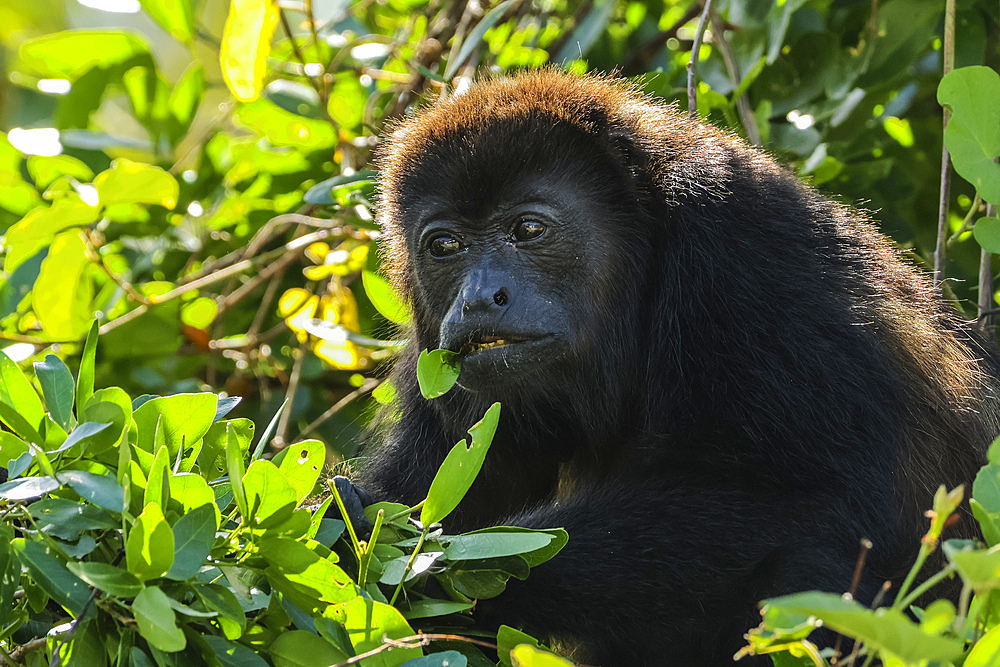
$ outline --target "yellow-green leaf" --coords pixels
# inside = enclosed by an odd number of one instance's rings
[[[74,198],[65,198],[56,201],[52,206],[36,208],[15,224],[5,234],[5,244],[4,272],[9,275],[26,260],[33,256],[44,247],[52,243],[53,238],[59,233],[69,228],[87,225],[97,220],[99,215],[99,209]]]
[[[136,56],[149,53],[149,47],[143,39],[136,35],[118,30],[68,30],[44,36],[22,44],[19,51],[21,60],[45,77],[74,80],[94,67],[104,67],[125,61]]]
[[[90,326],[92,315],[90,306],[94,288],[85,273],[89,261],[86,255],[86,244],[78,231],[70,231],[59,234],[52,243],[47,257],[43,262],[32,292],[32,301],[34,313],[42,324],[42,336],[52,340],[73,340],[85,336]]]
[[[157,204],[171,209],[176,205],[179,194],[179,187],[174,177],[161,168],[146,164],[139,163],[120,157],[113,162],[111,168],[97,175],[94,182],[101,204],[105,206],[120,203],[134,203]]]
[[[179,41],[187,43],[192,40],[193,30],[193,16],[191,0],[140,0],[141,7],[148,13],[169,33]]]
[[[275,0],[231,0],[220,49],[220,61],[224,80],[232,93],[239,101],[248,102],[257,99],[261,91],[271,39],[278,22],[278,8]]]

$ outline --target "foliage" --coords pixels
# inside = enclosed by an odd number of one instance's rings
[[[9,480],[0,485],[0,647],[31,664],[142,664],[305,665],[330,665],[373,651],[361,664],[410,666],[487,660],[471,644],[461,645],[436,662],[427,662],[415,632],[460,624],[475,600],[499,595],[510,577],[524,578],[530,569],[554,556],[568,540],[565,531],[497,527],[459,535],[446,534],[439,525],[471,486],[497,426],[498,404],[470,432],[474,444],[467,454],[463,441],[442,466],[424,502],[413,508],[381,502],[365,510],[374,527],[366,541],[346,522],[325,516],[336,495],[311,506],[325,458],[324,445],[315,439],[297,442],[270,460],[262,458],[264,434],[253,447],[254,424],[245,419],[225,419],[237,402],[206,393],[131,398],[118,386],[94,390],[90,373],[97,345],[94,326],[78,380],[55,355],[34,366],[41,399],[26,376],[0,351],[0,419],[10,430],[0,436],[0,464],[8,469]],[[528,649],[520,664],[549,664]],[[409,519],[422,506],[421,523]],[[384,637],[405,643],[394,648]]]
[[[370,412],[365,394],[391,405],[395,389],[383,380],[411,316],[380,271],[373,223],[373,150],[383,129],[425,100],[462,90],[477,72],[552,65],[578,71],[618,71],[649,92],[686,105],[686,74],[700,5],[692,0],[509,0],[490,3],[418,0],[282,3],[271,0],[231,0],[228,11],[191,0],[141,0],[141,14],[113,15],[58,0],[0,6],[1,61],[9,70],[0,87],[0,230],[3,234],[0,337],[14,344],[0,360],[0,461],[10,469],[0,553],[0,634],[9,646],[38,635],[46,644],[26,659],[41,662],[43,654],[141,664],[175,664],[180,655],[199,655],[210,664],[303,664],[303,654],[323,665],[382,642],[369,632],[377,626],[395,638],[418,622],[458,623],[471,598],[489,596],[558,548],[565,535],[509,530],[447,537],[433,524],[446,520],[486,454],[493,414],[453,451],[416,523],[406,521],[412,508],[380,507],[368,518],[379,533],[366,543],[303,502],[314,489],[313,467],[351,457]],[[958,175],[946,207],[950,283],[962,308],[974,294],[982,251],[1000,251],[1000,220],[984,208],[998,198],[1000,19],[994,0],[957,3],[954,73],[940,80],[944,2],[936,0],[865,2],[719,0],[698,59],[698,114],[762,145],[827,193],[874,208],[884,230],[916,256],[929,257],[936,244],[941,143],[947,143]],[[945,552],[966,585],[971,608],[928,605],[918,626],[896,611],[873,612],[817,593],[771,602],[753,646],[785,664],[811,654],[807,638],[817,619],[863,641],[887,661],[967,653],[965,665],[976,665],[1000,641],[991,624],[990,555],[1000,536],[1000,511],[987,478],[974,487],[972,505],[991,550],[952,544]],[[437,350],[422,354],[418,374],[427,397],[446,392],[457,377],[457,364]],[[548,664],[527,639],[508,629],[499,636],[501,660]],[[422,589],[430,574],[440,582],[449,600]],[[279,414],[251,448],[253,425]],[[382,580],[404,616],[385,605]],[[33,382],[14,362],[36,362]],[[225,420],[239,396],[242,419]],[[90,325],[95,316],[100,324],[100,351]],[[942,135],[941,104],[952,114]],[[368,660],[390,662],[397,649]]]

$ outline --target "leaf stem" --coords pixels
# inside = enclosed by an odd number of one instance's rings
[[[429,527],[424,527],[416,545],[406,565],[402,576],[390,600],[390,605],[394,605],[397,598],[410,571],[412,571],[412,567],[416,557],[420,551],[429,532]]]

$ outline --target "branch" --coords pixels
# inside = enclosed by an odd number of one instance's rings
[[[712,0],[706,0],[701,16],[697,32],[693,43],[690,60],[688,64],[688,94],[689,116],[692,120],[697,119],[696,71],[700,50],[704,33],[711,10]]]
[[[948,232],[948,218],[950,195],[951,173],[949,152],[942,138],[942,152],[937,241],[934,257],[934,285],[940,284],[944,277],[946,254],[946,244]],[[954,54],[955,20],[955,0],[947,0],[945,18],[943,56],[943,75],[947,75],[953,70]],[[950,112],[946,107],[943,111],[943,131],[947,127],[950,117]]]
[[[716,11],[710,11],[710,17],[713,33],[713,41],[721,53],[725,62],[730,80],[737,88],[743,79],[739,65],[725,36],[725,28]],[[749,141],[755,146],[763,146],[756,118],[752,112],[746,91],[736,101],[736,106]]]

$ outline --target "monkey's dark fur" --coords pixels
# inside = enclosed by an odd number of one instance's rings
[[[869,601],[886,578],[898,583],[915,555],[935,487],[971,482],[990,441],[1000,430],[995,359],[919,271],[908,264],[861,212],[833,203],[736,137],[700,124],[614,80],[538,72],[487,82],[422,112],[393,131],[381,155],[379,219],[392,278],[414,307],[412,340],[395,368],[397,422],[387,419],[356,481],[377,499],[417,503],[445,455],[494,400],[503,403],[500,427],[478,480],[448,525],[450,531],[497,524],[567,528],[571,540],[560,555],[476,610],[487,622],[516,624],[580,647],[577,657],[592,664],[720,665],[730,662],[764,597],[813,588],[842,593],[850,584],[861,537],[874,541],[857,597]],[[414,373],[418,351],[439,346],[469,352],[457,388],[432,402],[421,398]],[[482,350],[499,337],[513,345]],[[972,534],[971,520],[950,534]]]

